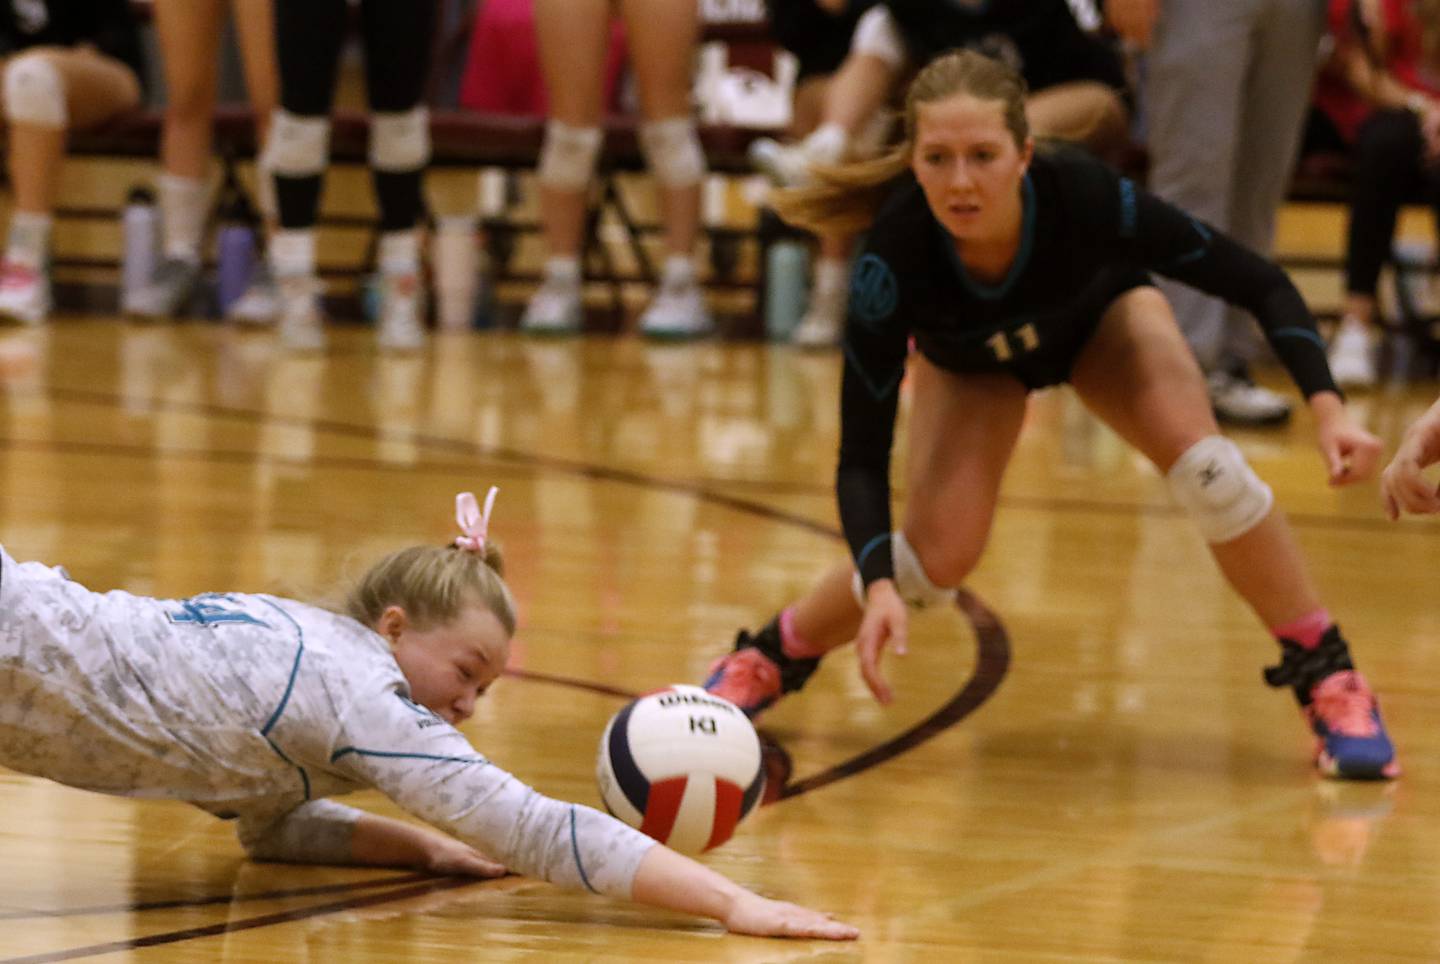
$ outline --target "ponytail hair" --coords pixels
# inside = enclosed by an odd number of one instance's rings
[[[918,107],[964,93],[981,100],[998,101],[1003,105],[1006,125],[1018,146],[1023,148],[1030,134],[1024,107],[1028,91],[1023,77],[1009,65],[973,50],[963,49],[940,55],[921,70],[907,90],[904,112],[904,139],[889,152],[874,159],[811,168],[816,183],[772,193],[771,206],[784,221],[817,234],[855,234],[868,228],[891,187],[891,183],[910,167],[914,146]]]
[[[375,627],[385,609],[392,605],[399,605],[418,626],[426,628],[445,624],[456,618],[467,605],[478,604],[493,614],[505,629],[507,636],[513,636],[516,628],[515,602],[503,578],[503,560],[499,545],[487,540],[481,552],[450,546],[414,546],[391,553],[372,566],[349,593],[344,606],[345,613],[368,627]]]

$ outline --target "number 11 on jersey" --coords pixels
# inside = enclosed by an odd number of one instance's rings
[[[1013,332],[1000,331],[991,336],[986,343],[992,350],[997,360],[1003,362],[1008,361],[1017,354],[1023,354],[1035,350],[1039,345],[1038,333],[1032,323],[1027,323]]]

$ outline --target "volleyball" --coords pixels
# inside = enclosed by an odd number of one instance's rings
[[[679,684],[639,697],[612,716],[601,738],[597,763],[597,781],[603,802],[612,815],[676,850],[694,855],[728,841],[738,824],[759,802],[764,784],[760,741],[749,719],[731,703],[696,686]]]

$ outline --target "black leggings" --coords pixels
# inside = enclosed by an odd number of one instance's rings
[[[1389,259],[1400,206],[1412,197],[1420,196],[1440,215],[1440,168],[1425,161],[1422,135],[1417,117],[1408,110],[1379,110],[1363,123],[1358,133],[1346,257],[1346,292],[1374,297],[1382,265]]]
[[[428,0],[361,0],[359,11],[364,48],[367,98],[371,112],[403,112],[420,105],[428,77],[435,22],[435,2]],[[300,117],[329,117],[333,107],[339,58],[348,30],[347,0],[274,0],[282,108]],[[383,231],[413,228],[423,212],[422,167],[411,171],[372,171]],[[276,175],[275,182],[281,225],[285,228],[309,228],[317,224],[322,175],[295,177]]]

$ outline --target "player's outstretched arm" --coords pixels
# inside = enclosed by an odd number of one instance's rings
[[[758,936],[852,940],[859,936],[859,929],[835,920],[827,914],[789,903],[767,899],[748,890],[718,873],[660,844],[649,849],[640,863],[633,882],[632,897],[637,902],[719,920],[730,932]]]
[[[432,873],[490,878],[504,876],[508,868],[469,845],[437,830],[371,814],[365,812],[356,821],[350,842],[351,855],[354,863],[362,865],[412,868]]]
[[[505,875],[508,868],[471,846],[437,830],[371,814],[329,799],[318,799],[280,813],[258,810],[242,813],[237,828],[242,845],[251,859],[282,862],[395,867],[413,869],[439,874],[455,874],[487,878]]]
[[[1398,519],[1402,511],[1420,514],[1440,512],[1440,492],[1421,475],[1425,468],[1440,461],[1440,398],[1431,408],[1406,430],[1396,454],[1382,474],[1381,483],[1382,500],[1387,515],[1392,521]]]

